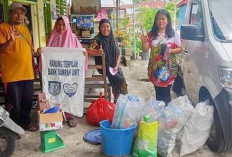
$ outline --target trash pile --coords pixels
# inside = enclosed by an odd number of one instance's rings
[[[174,147],[177,146],[179,155],[182,156],[192,153],[201,148],[209,137],[211,127],[213,123],[213,106],[209,106],[207,101],[197,104],[195,108],[193,106],[191,102],[187,96],[182,96],[172,100],[166,107],[163,101],[157,101],[153,98],[144,103],[139,96],[127,94],[128,95],[120,95],[116,104],[113,119],[111,124],[107,119],[100,122],[103,153],[109,156],[123,156],[130,155],[137,157],[155,157],[158,155],[164,157],[171,157]],[[126,143],[127,146],[122,147],[117,144],[120,143]],[[180,143],[176,143],[178,135],[178,138],[181,132]],[[136,138],[134,145],[132,142],[135,136]],[[136,131],[135,127],[137,127],[139,131]]]
[[[86,119],[89,124],[94,125],[99,125],[99,122],[103,120],[108,119],[109,119],[111,123],[113,118],[115,107],[116,106],[112,103],[102,98],[102,92],[101,92],[99,97],[100,98],[92,102],[92,104],[90,105],[86,114]]]
[[[40,137],[41,139],[40,150],[45,153],[53,151],[66,147],[66,145],[64,145],[63,141],[60,136],[59,136],[55,130],[64,128],[63,127],[63,123],[62,125],[63,119],[62,105],[57,105],[53,107],[51,107],[51,106],[48,99],[46,99],[46,97],[45,93],[39,93],[37,100],[38,112],[39,123]]]

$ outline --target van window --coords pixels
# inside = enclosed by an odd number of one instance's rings
[[[203,18],[202,9],[200,3],[192,3],[191,6],[191,10],[190,15],[189,24],[196,25],[198,28],[198,36],[204,36]]]
[[[208,0],[209,4],[210,13],[211,17],[211,23],[213,28],[213,32],[216,38],[222,41],[223,42],[232,42],[232,15],[231,17],[232,1],[230,0]]]

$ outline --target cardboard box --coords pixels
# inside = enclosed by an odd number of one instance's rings
[[[55,130],[64,128],[63,127],[63,116],[62,112],[58,112],[56,113],[45,113],[47,114],[40,113],[38,114],[39,118],[39,130],[42,131]]]
[[[46,100],[46,96],[45,93],[39,93],[37,97],[37,109],[41,112],[42,112],[50,108],[49,100],[47,98]]]
[[[42,112],[50,108],[50,106],[48,102],[42,102],[37,104],[38,110]]]
[[[89,30],[82,30],[82,37],[91,37],[91,35]]]
[[[37,102],[41,102],[42,100],[46,99],[46,97],[45,93],[39,93],[37,97]]]

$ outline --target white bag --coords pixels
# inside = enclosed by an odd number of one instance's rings
[[[76,116],[82,117],[83,115],[84,92],[85,78],[84,70],[85,62],[85,57],[83,54],[84,49],[70,48],[46,47],[42,49],[42,75],[43,91],[46,95],[46,97],[51,101],[51,105],[55,106],[55,104],[62,104],[63,110]]]
[[[192,153],[202,147],[208,138],[209,136],[211,127],[213,123],[213,112],[214,114],[213,106],[209,106],[207,102],[206,100],[206,102],[202,102],[196,105],[196,106],[191,117],[184,127],[184,129],[183,136],[181,140],[182,146],[181,144],[180,154],[181,156],[186,155]]]
[[[178,134],[191,115],[193,111],[193,107],[187,96],[182,96],[184,97],[179,97],[173,100],[169,103],[167,107],[164,108],[159,119],[159,123],[158,142],[158,154],[165,157],[171,157],[172,155],[172,151],[174,148],[177,134]]]

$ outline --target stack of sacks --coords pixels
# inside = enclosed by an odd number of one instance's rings
[[[171,157],[172,155],[172,151],[175,146],[176,139],[177,135],[183,127],[191,115],[193,111],[193,107],[191,102],[190,101],[187,96],[182,96],[184,97],[179,97],[171,101],[168,105],[168,106],[163,109],[159,118],[159,123],[158,144],[158,154],[165,157]]]

